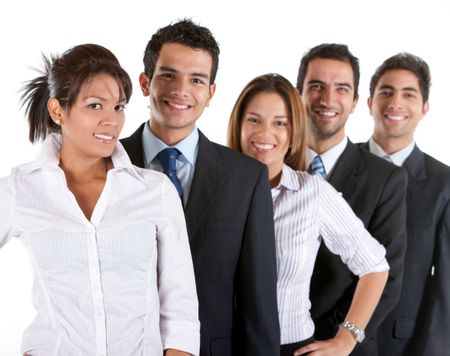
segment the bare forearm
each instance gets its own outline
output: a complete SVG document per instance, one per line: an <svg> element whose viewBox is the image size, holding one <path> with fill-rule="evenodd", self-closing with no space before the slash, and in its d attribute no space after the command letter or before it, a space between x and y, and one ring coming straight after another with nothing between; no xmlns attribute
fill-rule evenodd
<svg viewBox="0 0 450 356"><path fill-rule="evenodd" d="M359 279L353 298L352 303L346 317L348 321L363 329L366 327L379 301L388 277L388 271L384 272L371 273L364 276ZM340 328L338 332L334 338L323 341L317 341L301 348L295 351L295 356L308 352L312 355L348 355L357 344L353 335L348 329Z"/></svg>
<svg viewBox="0 0 450 356"><path fill-rule="evenodd" d="M384 272L370 273L360 278L357 284L351 305L345 319L362 328L366 327L379 301L388 277L388 271Z"/></svg>
<svg viewBox="0 0 450 356"><path fill-rule="evenodd" d="M192 356L190 355L192 354L181 351L173 349L168 349L164 351L164 356Z"/></svg>

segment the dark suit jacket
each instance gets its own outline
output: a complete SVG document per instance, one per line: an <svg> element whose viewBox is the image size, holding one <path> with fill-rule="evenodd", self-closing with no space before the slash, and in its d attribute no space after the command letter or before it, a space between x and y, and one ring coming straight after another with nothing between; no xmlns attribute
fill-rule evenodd
<svg viewBox="0 0 450 356"><path fill-rule="evenodd" d="M335 165L329 181L337 191L341 192L355 213L363 222L366 228L386 249L386 258L390 266L388 281L380 301L366 329L366 339L364 343L356 347L351 355L363 355L372 356L377 355L376 330L382 321L397 303L401 289L404 256L406 247L406 207L405 200L407 179L404 170L370 153L349 141L347 146ZM322 242L316 261L311 283L311 312L316 328L315 335L317 339L325 339L334 337L350 306L358 278L352 274L338 256L331 254Z"/></svg>
<svg viewBox="0 0 450 356"><path fill-rule="evenodd" d="M408 174L407 213L407 225L408 241L405 264L403 287L400 301L380 327L378 335L378 340L380 355L405 356L441 356L450 355L450 192L450 168L419 150L416 146L403 165ZM366 143L364 147L369 148Z"/></svg>
<svg viewBox="0 0 450 356"><path fill-rule="evenodd" d="M273 356L279 354L280 337L276 295L276 266L272 203L266 167L255 160L227 148L211 142L200 132L198 154L189 198L185 210L185 214L196 279L199 302L199 317L201 324L201 356L215 356L258 355ZM142 141L143 125L131 136L121 141L134 164L142 167L144 163Z"/></svg>

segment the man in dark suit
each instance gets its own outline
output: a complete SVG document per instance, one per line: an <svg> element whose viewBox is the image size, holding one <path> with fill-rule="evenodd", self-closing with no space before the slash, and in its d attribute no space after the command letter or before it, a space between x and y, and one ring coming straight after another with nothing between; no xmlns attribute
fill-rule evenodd
<svg viewBox="0 0 450 356"><path fill-rule="evenodd" d="M164 148L173 147L178 158L176 162L176 177L170 177L175 185L181 185L179 191L184 207L196 279L201 327L201 356L270 355L279 355L280 341L276 294L276 267L272 204L266 167L256 161L210 141L196 128L195 123L214 94L219 51L217 43L209 30L188 20L182 20L158 30L152 37L147 46L144 57L145 72L140 75L139 81L144 96L149 96L151 109L150 120L140 126L134 134L122 141L133 163L139 166L160 170L164 170L159 153Z"/></svg>
<svg viewBox="0 0 450 356"><path fill-rule="evenodd" d="M326 178L344 197L370 233L386 247L386 257L390 266L389 277L381 299L365 331L366 335L365 341L354 349L351 355L377 355L376 332L381 322L398 301L401 286L404 256L406 245L406 214L405 199L406 175L401 169L371 154L349 141L345 134L345 123L357 104L358 98L359 68L358 59L352 55L346 45L332 44L323 44L313 48L302 58L298 74L297 87L307 108L309 120L309 162L318 155L323 164ZM334 337L344 321L353 297L357 280L339 258L333 254L322 244L319 250L311 282L311 312L316 327L315 338L321 340ZM356 325L357 330L363 327ZM356 330L349 330L349 334Z"/></svg>
<svg viewBox="0 0 450 356"><path fill-rule="evenodd" d="M450 168L422 151L415 145L414 132L418 124L427 113L429 106L428 101L431 77L428 65L420 58L408 53L401 53L391 57L382 63L371 79L368 105L375 123L373 135L363 146L375 154L390 160L396 165L404 168L408 175L407 212L407 232L408 236L403 285L400 301L381 326L378 336L379 349L384 355L401 356L439 356L450 355L450 179Z"/></svg>

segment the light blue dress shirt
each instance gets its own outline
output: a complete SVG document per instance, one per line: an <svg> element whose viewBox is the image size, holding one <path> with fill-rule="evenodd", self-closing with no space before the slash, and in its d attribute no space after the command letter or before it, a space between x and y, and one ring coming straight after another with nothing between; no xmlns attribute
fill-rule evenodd
<svg viewBox="0 0 450 356"><path fill-rule="evenodd" d="M164 172L160 163L157 157L158 153L162 150L168 147L173 147L178 149L181 153L177 160L177 175L183 187L183 205L186 206L188 199L195 169L195 165L198 152L198 143L199 135L197 127L185 138L174 146L169 146L152 133L147 122L143 131L142 141L144 152L144 160L145 168L153 169L160 172Z"/></svg>

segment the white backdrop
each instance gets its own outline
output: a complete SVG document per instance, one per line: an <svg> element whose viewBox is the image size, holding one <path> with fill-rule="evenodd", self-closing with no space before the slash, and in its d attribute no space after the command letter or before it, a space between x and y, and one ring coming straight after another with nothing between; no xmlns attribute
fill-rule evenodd
<svg viewBox="0 0 450 356"><path fill-rule="evenodd" d="M25 117L19 107L19 90L23 83L37 75L27 67L41 67L41 54L60 53L76 44L97 43L105 46L115 53L133 80L134 93L126 112L127 117L122 137L128 136L148 117L147 98L143 98L138 87L138 76L142 69L142 57L145 46L150 37L158 28L183 17L191 17L195 21L211 29L221 48L216 94L210 106L197 124L209 138L220 143L225 143L228 118L233 104L243 86L255 76L269 72L280 73L295 83L300 58L309 48L324 42L346 43L361 62L360 101L347 126L347 133L354 142L367 140L372 131L373 124L366 105L370 77L378 65L386 58L401 51L408 51L423 57L431 67L432 83L429 113L417 128L416 141L422 149L445 163L450 164L448 130L450 126L446 95L450 76L448 64L448 45L450 0L380 0L372 2L354 0L288 1L244 1L230 0L218 3L213 0L119 1L82 0L66 2L53 0L29 1L16 0L2 3L0 14L1 61L0 72L0 96L5 110L0 119L0 177L6 176L12 167L32 159L38 149L27 141L28 132ZM22 331L34 316L34 310L30 302L31 274L27 256L19 241L10 241L0 252L0 356L18 355Z"/></svg>

